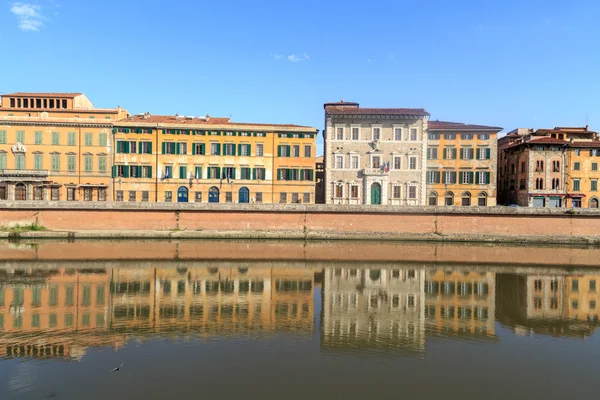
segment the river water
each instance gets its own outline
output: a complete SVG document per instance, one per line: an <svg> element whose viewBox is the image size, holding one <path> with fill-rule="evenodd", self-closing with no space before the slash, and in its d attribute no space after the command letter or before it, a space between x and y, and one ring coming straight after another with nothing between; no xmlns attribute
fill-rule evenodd
<svg viewBox="0 0 600 400"><path fill-rule="evenodd" d="M269 242L83 242L32 242L0 245L0 399L366 399L468 399L599 398L600 340L598 321L599 250L582 248L548 248L385 243L380 244Z"/></svg>

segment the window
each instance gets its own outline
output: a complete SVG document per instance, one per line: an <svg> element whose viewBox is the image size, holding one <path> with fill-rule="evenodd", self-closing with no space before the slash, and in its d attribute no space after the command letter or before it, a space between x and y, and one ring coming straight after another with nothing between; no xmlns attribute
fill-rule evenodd
<svg viewBox="0 0 600 400"><path fill-rule="evenodd" d="M305 203L310 203L310 193L305 193L303 194L303 198L302 202Z"/></svg>
<svg viewBox="0 0 600 400"><path fill-rule="evenodd" d="M305 145L304 148L304 157L308 158L312 157L312 146L308 145Z"/></svg>
<svg viewBox="0 0 600 400"><path fill-rule="evenodd" d="M260 156L262 157L264 153L264 144L258 143L260 144L256 144L256 156Z"/></svg>
<svg viewBox="0 0 600 400"><path fill-rule="evenodd" d="M472 140L473 138L473 134L469 133L465 133L461 134L461 139L464 140Z"/></svg>
<svg viewBox="0 0 600 400"><path fill-rule="evenodd" d="M471 194L468 192L464 192L462 195L462 203L461 201L462 206L470 206L471 204Z"/></svg>
<svg viewBox="0 0 600 400"><path fill-rule="evenodd" d="M456 171L446 171L444 172L443 183L450 184L455 184L457 180L457 175Z"/></svg>
<svg viewBox="0 0 600 400"><path fill-rule="evenodd" d="M337 127L336 130L336 140L343 140L344 138L344 128L342 127Z"/></svg>
<svg viewBox="0 0 600 400"><path fill-rule="evenodd" d="M187 166L179 166L179 179L187 179Z"/></svg>
<svg viewBox="0 0 600 400"><path fill-rule="evenodd" d="M436 192L432 192L429 194L428 201L428 205L431 206L437 206L438 198L438 196Z"/></svg>
<svg viewBox="0 0 600 400"><path fill-rule="evenodd" d="M342 198L343 196L343 186L340 184L336 184L335 186L335 190L334 197L338 198Z"/></svg>
<svg viewBox="0 0 600 400"><path fill-rule="evenodd" d="M107 201L107 189L105 188L98 188L98 201Z"/></svg>
<svg viewBox="0 0 600 400"><path fill-rule="evenodd" d="M298 145L294 145L292 148L292 157L300 157L300 146Z"/></svg>
<svg viewBox="0 0 600 400"><path fill-rule="evenodd" d="M15 154L15 169L21 169L19 170L25 169L26 164L25 161L25 155L23 154Z"/></svg>
<svg viewBox="0 0 600 400"><path fill-rule="evenodd" d="M225 143L223 147L223 155L227 155L231 156L235 155L235 144L231 143Z"/></svg>
<svg viewBox="0 0 600 400"><path fill-rule="evenodd" d="M411 128L410 131L410 140L413 141L417 141L418 139L418 132L417 128Z"/></svg>
<svg viewBox="0 0 600 400"><path fill-rule="evenodd" d="M577 292L578 292L579 284L578 286L578 281L577 279L573 279L572 282L572 291Z"/></svg>
<svg viewBox="0 0 600 400"><path fill-rule="evenodd" d="M360 134L360 128L358 127L353 127L351 128L352 136L352 140L359 140Z"/></svg>
<svg viewBox="0 0 600 400"><path fill-rule="evenodd" d="M544 180L541 178L537 178L536 181L536 190L543 190L544 188Z"/></svg>
<svg viewBox="0 0 600 400"><path fill-rule="evenodd" d="M289 157L290 155L290 146L286 145L282 145L278 146L279 153L279 157Z"/></svg>
<svg viewBox="0 0 600 400"><path fill-rule="evenodd" d="M305 170L300 170L304 172L303 173L302 180L308 181L312 181L312 177L313 171L309 169L303 169Z"/></svg>
<svg viewBox="0 0 600 400"><path fill-rule="evenodd" d="M473 174L474 173L465 171L460 173L461 175L461 183L464 184L471 184L473 183L472 178Z"/></svg>
<svg viewBox="0 0 600 400"><path fill-rule="evenodd" d="M417 187L413 185L409 185L411 186L408 186L408 198L411 199L416 199L417 197Z"/></svg>
<svg viewBox="0 0 600 400"><path fill-rule="evenodd" d="M474 149L472 148L461 148L461 158L464 159L468 160L469 159L474 159Z"/></svg>
<svg viewBox="0 0 600 400"><path fill-rule="evenodd" d="M401 186L393 186L393 198L398 199L402 198L401 197Z"/></svg>
<svg viewBox="0 0 600 400"><path fill-rule="evenodd" d="M350 188L350 197L355 199L359 197L358 195L359 191L359 189L358 185L351 185Z"/></svg>
<svg viewBox="0 0 600 400"><path fill-rule="evenodd" d="M211 155L220 155L220 144L218 143L211 143Z"/></svg>
<svg viewBox="0 0 600 400"><path fill-rule="evenodd" d="M40 131L36 131L34 134L34 143L37 145L42 144L42 132Z"/></svg>
<svg viewBox="0 0 600 400"><path fill-rule="evenodd" d="M571 305L572 309L577 310L578 308L578 300L572 300Z"/></svg>
<svg viewBox="0 0 600 400"><path fill-rule="evenodd" d="M402 158L398 156L396 156L395 158L394 156L394 161L393 168L397 170L400 170L401 168L401 160Z"/></svg>
<svg viewBox="0 0 600 400"><path fill-rule="evenodd" d="M521 162L521 173L525 173L526 171L526 164L523 160L523 162Z"/></svg>
<svg viewBox="0 0 600 400"><path fill-rule="evenodd" d="M427 183L432 184L436 184L440 183L440 171L428 171L427 174Z"/></svg>
<svg viewBox="0 0 600 400"><path fill-rule="evenodd" d="M560 188L560 180L558 178L554 178L553 180L552 178L552 189L555 190L559 190Z"/></svg>
<svg viewBox="0 0 600 400"><path fill-rule="evenodd" d="M537 291L542 291L543 287L543 282L540 280L535 280L534 283L534 290Z"/></svg>
<svg viewBox="0 0 600 400"><path fill-rule="evenodd" d="M202 192L195 192L195 202L202 202Z"/></svg>
<svg viewBox="0 0 600 400"><path fill-rule="evenodd" d="M35 154L34 157L34 169L37 170L41 170L43 166L43 160L42 155L38 154Z"/></svg>
<svg viewBox="0 0 600 400"><path fill-rule="evenodd" d="M294 203L299 203L299 198L298 200L299 196L298 193L292 193L292 197L291 202Z"/></svg>
<svg viewBox="0 0 600 400"><path fill-rule="evenodd" d="M220 169L219 167L209 167L208 170L208 179L219 179Z"/></svg>
<svg viewBox="0 0 600 400"><path fill-rule="evenodd" d="M280 197L279 202L282 203L287 203L287 193L283 192L281 194L280 192Z"/></svg>
<svg viewBox="0 0 600 400"><path fill-rule="evenodd" d="M590 156L597 156L598 154L598 150L596 149L591 149L590 152Z"/></svg>
<svg viewBox="0 0 600 400"><path fill-rule="evenodd" d="M526 179L521 179L520 181L519 190L525 190L526 188Z"/></svg>
<svg viewBox="0 0 600 400"><path fill-rule="evenodd" d="M338 169L343 169L344 167L344 156L340 155L336 155L335 158L335 168Z"/></svg>
<svg viewBox="0 0 600 400"><path fill-rule="evenodd" d="M552 162L553 173L554 172L560 172L560 161L556 161L556 160Z"/></svg>
<svg viewBox="0 0 600 400"><path fill-rule="evenodd" d="M380 168L381 164L381 160L380 156L372 156L371 161L371 168Z"/></svg>
<svg viewBox="0 0 600 400"><path fill-rule="evenodd" d="M598 180L591 180L591 191L597 191L598 189Z"/></svg>
<svg viewBox="0 0 600 400"><path fill-rule="evenodd" d="M176 154L176 143L172 142L164 142L163 145L163 150L164 148L163 154Z"/></svg>
<svg viewBox="0 0 600 400"><path fill-rule="evenodd" d="M84 145L87 146L92 146L93 144L93 138L92 133L88 132L87 132L85 133L84 134Z"/></svg>
<svg viewBox="0 0 600 400"><path fill-rule="evenodd" d="M254 179L260 180L264 180L265 178L266 172L265 168L259 167L258 167L255 169L256 173L256 178Z"/></svg>
<svg viewBox="0 0 600 400"><path fill-rule="evenodd" d="M116 201L118 202L122 202L123 200L123 191L121 190L117 190L116 195Z"/></svg>
<svg viewBox="0 0 600 400"><path fill-rule="evenodd" d="M481 133L483 134L478 134L478 139L481 140L489 140L490 135L486 133Z"/></svg>
<svg viewBox="0 0 600 400"><path fill-rule="evenodd" d="M152 143L150 142L139 142L139 153L142 154L152 154Z"/></svg>
<svg viewBox="0 0 600 400"><path fill-rule="evenodd" d="M444 159L456 159L457 157L457 149L454 147L447 147L449 148L444 148L444 155L443 153Z"/></svg>
<svg viewBox="0 0 600 400"><path fill-rule="evenodd" d="M69 155L67 156L68 172L70 173L74 173L76 170L76 156L74 155Z"/></svg>
<svg viewBox="0 0 600 400"><path fill-rule="evenodd" d="M452 133L445 133L444 136L445 140L455 140L456 138L456 134Z"/></svg>
<svg viewBox="0 0 600 400"><path fill-rule="evenodd" d="M536 163L536 167L535 171L538 172L543 172L544 170L544 161L542 160L537 160Z"/></svg>
<svg viewBox="0 0 600 400"><path fill-rule="evenodd" d="M438 152L438 148L436 147L430 147L429 146L427 155L428 159L437 159Z"/></svg>
<svg viewBox="0 0 600 400"><path fill-rule="evenodd" d="M596 162L592 163L592 171L598 171L598 163L594 163Z"/></svg>
<svg viewBox="0 0 600 400"><path fill-rule="evenodd" d="M67 190L67 201L75 201L76 199L76 189L73 187L68 187Z"/></svg>
<svg viewBox="0 0 600 400"><path fill-rule="evenodd" d="M440 139L440 134L438 133L430 133L432 132L428 133L428 140L430 140L435 141Z"/></svg>
<svg viewBox="0 0 600 400"><path fill-rule="evenodd" d="M580 156L580 149L576 149L574 150L575 156Z"/></svg>
<svg viewBox="0 0 600 400"><path fill-rule="evenodd" d="M352 155L351 158L351 168L354 169L359 169L359 156L356 155Z"/></svg>
<svg viewBox="0 0 600 400"><path fill-rule="evenodd" d="M596 280L590 280L589 283L589 291L592 292L596 292Z"/></svg>
<svg viewBox="0 0 600 400"><path fill-rule="evenodd" d="M414 170L418 169L417 168L417 157L409 157L409 169Z"/></svg>
<svg viewBox="0 0 600 400"><path fill-rule="evenodd" d="M0 153L0 170L6 169L7 167L7 154L5 153Z"/></svg>
<svg viewBox="0 0 600 400"><path fill-rule="evenodd" d="M402 128L394 128L394 140L398 141L402 140Z"/></svg>
<svg viewBox="0 0 600 400"><path fill-rule="evenodd" d="M85 187L84 190L84 201L92 201L93 188Z"/></svg>
<svg viewBox="0 0 600 400"><path fill-rule="evenodd" d="M172 202L172 191L165 191L165 200L163 201L168 202Z"/></svg>
<svg viewBox="0 0 600 400"><path fill-rule="evenodd" d="M238 179L248 180L252 179L251 173L251 169L247 167L242 167L240 170L240 178Z"/></svg>
<svg viewBox="0 0 600 400"><path fill-rule="evenodd" d="M6 132L7 131L4 130L0 131L0 144L6 144L7 141L6 136Z"/></svg>
<svg viewBox="0 0 600 400"><path fill-rule="evenodd" d="M477 184L482 185L489 184L490 182L490 173L488 172L477 172L476 174Z"/></svg>
<svg viewBox="0 0 600 400"><path fill-rule="evenodd" d="M373 127L372 130L372 139L373 141L377 141L380 140L381 136L381 128L379 127Z"/></svg>
<svg viewBox="0 0 600 400"><path fill-rule="evenodd" d="M263 199L262 192L256 192L256 203L262 203Z"/></svg>
<svg viewBox="0 0 600 400"><path fill-rule="evenodd" d="M478 198L478 206L483 207L487 206L487 194L485 193L480 193L480 194Z"/></svg>
<svg viewBox="0 0 600 400"><path fill-rule="evenodd" d="M76 144L76 132L68 132L68 145L71 146L75 146ZM53 134L53 145L54 143L54 132Z"/></svg>
<svg viewBox="0 0 600 400"><path fill-rule="evenodd" d="M490 152L491 154L490 148L487 148L482 147L478 148L478 159L480 160L484 160L492 158Z"/></svg>
<svg viewBox="0 0 600 400"><path fill-rule="evenodd" d="M84 158L84 170L86 174L91 174L93 169L93 156L89 155L85 155Z"/></svg>
<svg viewBox="0 0 600 400"><path fill-rule="evenodd" d="M25 132L23 131L17 131L16 134L16 141L23 144L25 141ZM55 144L54 142L53 144ZM57 142L56 144L58 144Z"/></svg>
<svg viewBox="0 0 600 400"><path fill-rule="evenodd" d="M230 203L232 202L232 192L230 191L226 192L225 193L225 202Z"/></svg>
<svg viewBox="0 0 600 400"><path fill-rule="evenodd" d="M98 145L101 146L107 146L107 134L105 133L100 133L98 137Z"/></svg>
<svg viewBox="0 0 600 400"><path fill-rule="evenodd" d="M52 144L55 145L60 145L60 133L58 132L52 132Z"/></svg>

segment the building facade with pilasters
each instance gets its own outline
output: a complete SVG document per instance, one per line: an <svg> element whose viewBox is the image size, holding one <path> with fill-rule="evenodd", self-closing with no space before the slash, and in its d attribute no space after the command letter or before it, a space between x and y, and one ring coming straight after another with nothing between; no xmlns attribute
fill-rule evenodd
<svg viewBox="0 0 600 400"><path fill-rule="evenodd" d="M426 193L425 176L426 172L427 126L429 115L424 109L392 108L361 108L358 103L342 102L325 104L324 154L325 172L325 204L417 205L425 205Z"/></svg>

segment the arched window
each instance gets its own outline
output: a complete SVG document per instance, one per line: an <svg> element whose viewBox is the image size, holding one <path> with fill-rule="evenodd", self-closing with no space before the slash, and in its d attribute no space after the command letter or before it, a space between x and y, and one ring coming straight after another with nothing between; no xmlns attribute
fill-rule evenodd
<svg viewBox="0 0 600 400"><path fill-rule="evenodd" d="M478 206L487 206L487 193L483 192L480 192L478 198Z"/></svg>
<svg viewBox="0 0 600 400"><path fill-rule="evenodd" d="M599 202L597 198L591 198L589 201L588 207L591 208L599 208Z"/></svg>
<svg viewBox="0 0 600 400"><path fill-rule="evenodd" d="M428 205L433 206L437 206L438 198L438 194L434 191L433 191L429 194L428 201Z"/></svg>
<svg viewBox="0 0 600 400"><path fill-rule="evenodd" d="M542 160L537 160L536 163L536 167L535 171L538 172L543 172L544 170L544 161Z"/></svg>
<svg viewBox="0 0 600 400"><path fill-rule="evenodd" d="M445 205L448 206L453 206L454 204L454 196L453 192L450 191L446 193L445 200Z"/></svg>
<svg viewBox="0 0 600 400"><path fill-rule="evenodd" d="M218 188L214 186L209 189L209 203L218 203L219 201L219 195L220 193Z"/></svg>
<svg viewBox="0 0 600 400"><path fill-rule="evenodd" d="M238 198L238 202L241 203L249 203L249 190L247 187L243 187L239 189Z"/></svg>
<svg viewBox="0 0 600 400"><path fill-rule="evenodd" d="M461 205L464 206L471 206L471 194L468 192L463 192L462 194L462 198Z"/></svg>
<svg viewBox="0 0 600 400"><path fill-rule="evenodd" d="M369 275L370 279L373 281L377 281L380 279L381 271L378 269L373 269L375 270L370 270Z"/></svg>

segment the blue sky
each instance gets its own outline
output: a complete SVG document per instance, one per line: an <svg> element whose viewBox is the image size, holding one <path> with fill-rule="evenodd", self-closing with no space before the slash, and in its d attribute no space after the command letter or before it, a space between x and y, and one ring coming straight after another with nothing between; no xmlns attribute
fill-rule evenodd
<svg viewBox="0 0 600 400"><path fill-rule="evenodd" d="M600 33L597 29L600 1L362 1L190 1L172 0L168 2L93 0L28 0L21 2L3 1L0 10L0 48L9 58L0 62L0 92L27 91L84 92L97 107L123 106L133 113L228 116L239 122L293 123L323 128L323 103L342 99L359 102L363 107L425 107L434 119L501 126L508 130L518 127L548 127L587 124L600 131Z"/></svg>

